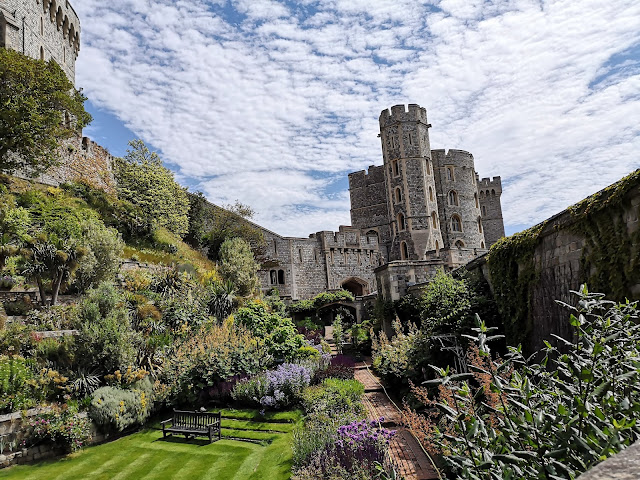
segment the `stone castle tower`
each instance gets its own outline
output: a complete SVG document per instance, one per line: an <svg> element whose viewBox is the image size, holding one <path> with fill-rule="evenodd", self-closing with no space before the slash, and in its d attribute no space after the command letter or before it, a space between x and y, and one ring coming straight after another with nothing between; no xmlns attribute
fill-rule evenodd
<svg viewBox="0 0 640 480"><path fill-rule="evenodd" d="M54 59L67 75L71 82L75 84L75 62L80 49L80 22L76 13L68 0L0 0L0 48L10 48L35 59L44 60Z"/></svg>
<svg viewBox="0 0 640 480"><path fill-rule="evenodd" d="M409 284L427 281L438 268L452 269L463 265L482 254L504 234L500 197L502 192L500 177L479 180L475 171L473 155L463 150L431 150L426 109L415 104L394 106L389 110L383 110L379 118L383 166L370 166L367 172L361 171L349 174L352 225L368 236L377 236L384 264L376 269L378 288L396 298L392 291L401 292Z"/></svg>

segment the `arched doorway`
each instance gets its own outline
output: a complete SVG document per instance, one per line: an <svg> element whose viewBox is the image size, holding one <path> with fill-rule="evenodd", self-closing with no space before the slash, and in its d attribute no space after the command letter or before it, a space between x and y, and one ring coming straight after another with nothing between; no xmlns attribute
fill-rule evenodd
<svg viewBox="0 0 640 480"><path fill-rule="evenodd" d="M350 292L356 297L362 296L368 294L368 283L365 281L356 277L352 277L342 282L341 288Z"/></svg>

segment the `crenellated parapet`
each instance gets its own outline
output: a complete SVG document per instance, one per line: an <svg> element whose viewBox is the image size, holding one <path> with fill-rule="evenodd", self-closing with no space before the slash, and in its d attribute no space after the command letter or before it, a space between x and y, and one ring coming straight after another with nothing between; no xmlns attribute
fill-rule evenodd
<svg viewBox="0 0 640 480"><path fill-rule="evenodd" d="M350 188L359 188L381 183L384 183L384 167L371 165L366 172L363 170L351 173L348 176L349 184Z"/></svg>
<svg viewBox="0 0 640 480"><path fill-rule="evenodd" d="M382 111L379 118L380 127L383 128L394 123L405 122L422 122L426 124L427 120L427 114L426 109L416 104L409 104L408 108L404 105L396 105Z"/></svg>
<svg viewBox="0 0 640 480"><path fill-rule="evenodd" d="M492 178L483 178L477 181L478 191L485 195L493 194L502 194L501 176L496 176Z"/></svg>
<svg viewBox="0 0 640 480"><path fill-rule="evenodd" d="M68 0L3 0L0 4L0 47L10 48L36 59L47 61L53 59L65 72L73 83L75 75L75 62L80 50L80 22L76 13Z"/></svg>

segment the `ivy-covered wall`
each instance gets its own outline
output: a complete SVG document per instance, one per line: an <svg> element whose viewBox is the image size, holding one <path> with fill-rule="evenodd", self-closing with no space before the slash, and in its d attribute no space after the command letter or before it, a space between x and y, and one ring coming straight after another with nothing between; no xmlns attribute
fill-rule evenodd
<svg viewBox="0 0 640 480"><path fill-rule="evenodd" d="M508 344L522 344L526 351L531 352L543 346L543 340L552 341L551 333L567 338L570 334L567 311L557 304L556 300L570 303L574 300L569 292L586 282L590 291L606 293L609 299L620 301L640 299L640 169L621 180L538 225L500 241L493 246L484 260L470 265L468 269L481 269L492 287L497 304L503 318Z"/></svg>

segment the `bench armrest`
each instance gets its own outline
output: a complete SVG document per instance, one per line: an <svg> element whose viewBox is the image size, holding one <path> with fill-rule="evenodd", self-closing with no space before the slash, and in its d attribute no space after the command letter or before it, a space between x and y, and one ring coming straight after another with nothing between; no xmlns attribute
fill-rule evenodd
<svg viewBox="0 0 640 480"><path fill-rule="evenodd" d="M171 419L165 420L160 422L161 425L163 425L169 422L172 422L173 420L173 418L169 418Z"/></svg>

